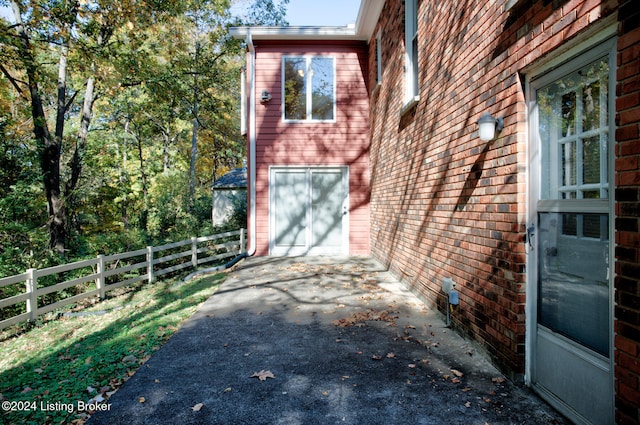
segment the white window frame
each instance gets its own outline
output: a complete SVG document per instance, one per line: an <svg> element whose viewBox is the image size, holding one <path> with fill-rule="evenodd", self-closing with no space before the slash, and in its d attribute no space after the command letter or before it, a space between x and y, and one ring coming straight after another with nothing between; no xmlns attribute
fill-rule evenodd
<svg viewBox="0 0 640 425"><path fill-rule="evenodd" d="M418 21L417 17L418 9L418 0L405 0L405 91L405 108L409 107L416 103L419 99L418 64L418 52L419 48L414 49L414 44L417 48L418 38Z"/></svg>
<svg viewBox="0 0 640 425"><path fill-rule="evenodd" d="M382 80L383 73L382 60L382 30L379 30L376 36L376 84L381 84Z"/></svg>
<svg viewBox="0 0 640 425"><path fill-rule="evenodd" d="M336 60L335 56L327 55L287 55L282 57L281 70L282 68L282 121L289 123L324 122L336 122L336 114L337 110L336 105L336 88L337 84L336 75ZM286 119L285 102L285 92L286 86L285 63L287 59L305 59L307 72L305 74L304 79L309 78L309 70L313 59L330 59L333 63L332 71L333 85L332 100L333 114L333 119L314 119L312 112L313 105L312 102L312 93L313 87L307 80L306 89L306 97L305 101L306 111L306 119Z"/></svg>

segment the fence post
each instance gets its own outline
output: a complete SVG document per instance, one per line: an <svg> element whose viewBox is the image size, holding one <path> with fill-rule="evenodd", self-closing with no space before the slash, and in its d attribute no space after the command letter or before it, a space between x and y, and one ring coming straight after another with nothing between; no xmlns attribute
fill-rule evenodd
<svg viewBox="0 0 640 425"><path fill-rule="evenodd" d="M192 254L191 263L192 261L192 266L195 270L197 268L198 264L197 242L197 238L192 236L191 240L192 246L191 245Z"/></svg>
<svg viewBox="0 0 640 425"><path fill-rule="evenodd" d="M153 283L154 278L153 273L153 247L149 246L147 246L147 276L148 282L149 284Z"/></svg>
<svg viewBox="0 0 640 425"><path fill-rule="evenodd" d="M26 290L30 297L26 301L26 310L29 315L29 321L32 322L36 320L38 315L37 312L38 309L37 304L37 274L36 276L37 269L32 268L27 270Z"/></svg>
<svg viewBox="0 0 640 425"><path fill-rule="evenodd" d="M104 273L105 271L105 266L104 255L99 254L97 258L98 259L97 268L97 272L98 276L96 279L96 286L99 291L99 299L104 301L106 293L106 285Z"/></svg>
<svg viewBox="0 0 640 425"><path fill-rule="evenodd" d="M245 253L246 249L245 234L245 230L246 229L242 228L240 230L240 250L239 254Z"/></svg>

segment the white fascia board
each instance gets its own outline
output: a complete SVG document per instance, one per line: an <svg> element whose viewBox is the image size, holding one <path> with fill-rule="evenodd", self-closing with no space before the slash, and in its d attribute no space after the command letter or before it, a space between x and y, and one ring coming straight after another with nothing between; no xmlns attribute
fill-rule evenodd
<svg viewBox="0 0 640 425"><path fill-rule="evenodd" d="M238 39L245 39L250 32L252 40L350 40L369 41L373 34L380 14L386 0L362 0L355 25L339 26L260 26L250 27L246 26L236 27L231 27L229 30L231 36Z"/></svg>
<svg viewBox="0 0 640 425"><path fill-rule="evenodd" d="M231 27L229 30L231 35L235 38L244 39L250 31L253 40L363 40L355 33L355 27L348 26L342 27L319 27L309 26L267 27L256 26L258 27Z"/></svg>
<svg viewBox="0 0 640 425"><path fill-rule="evenodd" d="M373 35L381 12L385 4L385 0L362 0L360 6L356 22L356 33L362 36L366 41L370 40Z"/></svg>

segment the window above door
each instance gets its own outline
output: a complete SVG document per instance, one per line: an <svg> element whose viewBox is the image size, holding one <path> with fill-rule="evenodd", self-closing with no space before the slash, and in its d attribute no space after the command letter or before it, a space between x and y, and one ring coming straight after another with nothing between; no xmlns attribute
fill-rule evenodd
<svg viewBox="0 0 640 425"><path fill-rule="evenodd" d="M285 121L294 122L317 121L335 121L335 58L326 56L285 56L283 60L283 117Z"/></svg>

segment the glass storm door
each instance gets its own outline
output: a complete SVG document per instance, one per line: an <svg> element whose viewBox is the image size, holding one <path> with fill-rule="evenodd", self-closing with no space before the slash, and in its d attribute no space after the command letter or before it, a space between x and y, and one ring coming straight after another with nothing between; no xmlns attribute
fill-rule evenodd
<svg viewBox="0 0 640 425"><path fill-rule="evenodd" d="M287 167L277 168L273 167L270 172L271 204L270 211L271 236L270 251L272 255L293 255L348 254L348 176L346 167Z"/></svg>
<svg viewBox="0 0 640 425"><path fill-rule="evenodd" d="M612 314L611 212L610 141L613 135L611 82L613 78L612 43L605 43L598 47L530 82L531 96L535 101L532 108L531 189L532 225L529 229L530 258L529 277L536 290L533 329L531 383L539 393L577 423L613 424L613 387L611 354Z"/></svg>

